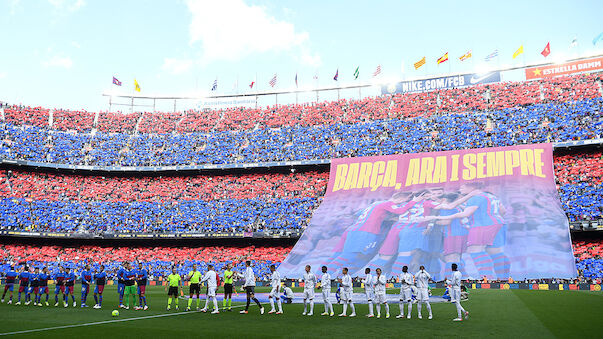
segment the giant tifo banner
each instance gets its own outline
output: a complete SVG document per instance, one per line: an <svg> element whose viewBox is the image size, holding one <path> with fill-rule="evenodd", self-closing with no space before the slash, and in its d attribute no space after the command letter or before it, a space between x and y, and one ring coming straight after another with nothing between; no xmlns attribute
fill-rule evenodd
<svg viewBox="0 0 603 339"><path fill-rule="evenodd" d="M603 57L594 58L570 62L552 65L525 68L526 80L545 78L582 72L587 72L599 70L603 70Z"/></svg>
<svg viewBox="0 0 603 339"><path fill-rule="evenodd" d="M352 276L362 276L366 268L381 268L388 277L400 274L405 265L414 274L422 264L437 281L450 275L451 264L456 263L465 278L479 279L485 276L491 279L558 278L573 278L577 273L574 261L568 221L558 198L553 171L552 144L534 144L519 146L371 157L333 159L327 191L323 202L315 212L307 228L290 253L278 269L282 277L297 278L302 276L305 265L311 265L314 272L320 272L322 264L328 266L330 274L336 278L346 266Z"/></svg>
<svg viewBox="0 0 603 339"><path fill-rule="evenodd" d="M387 85L382 85L381 90L382 94L408 93L428 91L462 87L488 83L498 82L501 80L500 71L483 74L467 74L433 78L399 82L395 84Z"/></svg>

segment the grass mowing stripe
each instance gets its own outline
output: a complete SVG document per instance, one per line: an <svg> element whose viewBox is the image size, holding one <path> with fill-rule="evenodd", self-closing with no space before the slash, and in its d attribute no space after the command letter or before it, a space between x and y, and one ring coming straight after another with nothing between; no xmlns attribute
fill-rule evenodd
<svg viewBox="0 0 603 339"><path fill-rule="evenodd" d="M109 320L96 322L79 324L66 325L44 328L26 330L16 331L12 332L0 333L0 336L4 336L22 334L45 331L61 329L99 325L113 323L123 322L155 318L166 317L187 314L197 313L201 313L203 311L198 311L186 311L174 313L169 313L153 315L149 316L137 317L122 319ZM237 306L232 306L232 308L243 307L246 305L235 305Z"/></svg>

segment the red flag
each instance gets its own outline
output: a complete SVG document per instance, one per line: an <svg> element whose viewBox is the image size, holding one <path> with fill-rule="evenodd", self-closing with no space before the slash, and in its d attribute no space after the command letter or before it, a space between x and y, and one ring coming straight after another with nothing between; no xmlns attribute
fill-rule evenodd
<svg viewBox="0 0 603 339"><path fill-rule="evenodd" d="M255 83L255 81L252 81L249 86L250 88L254 88L253 87Z"/></svg>
<svg viewBox="0 0 603 339"><path fill-rule="evenodd" d="M547 57L550 53L550 43L549 41L541 53L544 57Z"/></svg>

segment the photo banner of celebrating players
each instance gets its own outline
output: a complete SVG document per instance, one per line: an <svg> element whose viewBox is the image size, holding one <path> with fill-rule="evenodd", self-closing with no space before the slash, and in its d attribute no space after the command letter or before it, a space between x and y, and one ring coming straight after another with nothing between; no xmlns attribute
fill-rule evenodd
<svg viewBox="0 0 603 339"><path fill-rule="evenodd" d="M315 212L306 230L278 270L282 277L295 278L302 276L305 265L310 264L314 272L319 272L322 265L327 265L332 276L340 275L342 267L348 267L352 276L360 276L366 267L374 269L380 267L389 277L400 274L403 266L408 266L411 272L416 272L421 264L438 281L450 276L450 264L457 263L464 278L480 279L484 277L502 280L532 278L575 278L576 271L569 231L569 224L558 197L553 171L552 144L534 144L518 146L371 157L333 159L327 191L323 202Z"/></svg>

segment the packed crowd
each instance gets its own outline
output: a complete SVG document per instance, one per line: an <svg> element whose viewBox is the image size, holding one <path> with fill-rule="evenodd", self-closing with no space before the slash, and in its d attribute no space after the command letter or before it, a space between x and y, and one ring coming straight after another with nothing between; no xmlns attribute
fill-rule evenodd
<svg viewBox="0 0 603 339"><path fill-rule="evenodd" d="M201 175L189 176L117 177L87 176L4 170L0 172L0 230L71 232L82 230L96 234L141 232L164 233L232 232L253 231L281 232L287 230L299 230L305 227L324 194L328 180L328 173L312 172L281 174L257 174L214 176ZM570 220L595 220L603 217L603 209L599 201L603 191L601 171L603 167L603 158L600 152L559 156L555 158L555 170L562 204Z"/></svg>
<svg viewBox="0 0 603 339"><path fill-rule="evenodd" d="M56 272L59 266L69 267L80 272L87 263L94 267L103 264L111 278L122 262L141 263L149 270L151 278L163 277L170 273L172 266L176 266L180 274L189 272L194 263L198 264L200 270L204 271L208 264L213 264L220 272L227 263L232 263L236 270L241 271L244 267L244 260L252 260L254 272L259 279L266 281L269 276L269 264L280 264L291 251L291 247L198 247L194 248L176 247L108 247L89 246L71 247L19 245L6 244L0 246L0 259L3 263L0 267L0 274L5 273L10 267L10 263L21 264L27 264L31 267L48 267L51 272ZM573 244L580 281L603 279L603 242L598 239L588 241L574 241Z"/></svg>
<svg viewBox="0 0 603 339"><path fill-rule="evenodd" d="M603 118L601 114L603 99L599 98L560 104L539 104L484 113L465 113L438 115L408 119L389 119L363 123L348 124L318 125L310 127L283 127L275 129L262 129L181 134L149 134L125 135L117 133L99 133L91 134L54 131L38 127L30 127L5 124L0 128L0 158L78 165L115 166L156 166L251 163L290 160L307 160L354 156L366 156L448 150L545 142L577 140L600 138L603 130Z"/></svg>
<svg viewBox="0 0 603 339"><path fill-rule="evenodd" d="M269 273L269 266L273 263L280 263L290 251L291 247L204 247L188 248L166 247L109 247L87 246L74 247L11 245L0 245L1 270L3 274L10 268L10 264L26 264L31 267L48 267L50 272L57 273L60 266L67 267L78 272L82 270L87 263L96 269L102 264L110 277L114 277L117 270L123 262L142 263L149 271L150 279L168 276L173 266L177 267L179 273L184 274L190 271L193 264L197 264L203 273L209 263L221 270L228 263L232 263L234 267L240 271L244 270L244 260L252 260L256 275L260 277L267 277Z"/></svg>
<svg viewBox="0 0 603 339"><path fill-rule="evenodd" d="M98 112L98 122L94 123L96 112L78 111L52 110L36 107L12 106L5 109L6 122L16 125L30 125L63 131L70 130L81 132L89 132L94 128L104 133L122 133L131 134L135 132L168 134L175 131L181 133L235 130L249 130L257 127L264 128L349 124L387 119L397 119L409 117L428 116L437 113L461 113L471 111L499 110L540 103L557 103L591 99L601 96L596 82L601 73L592 73L525 82L507 82L419 93L387 95L375 98L366 98L355 100L344 99L331 102L261 108L230 108L221 110L189 111L175 113L138 113L128 114L104 112ZM48 119L51 112L54 119Z"/></svg>

